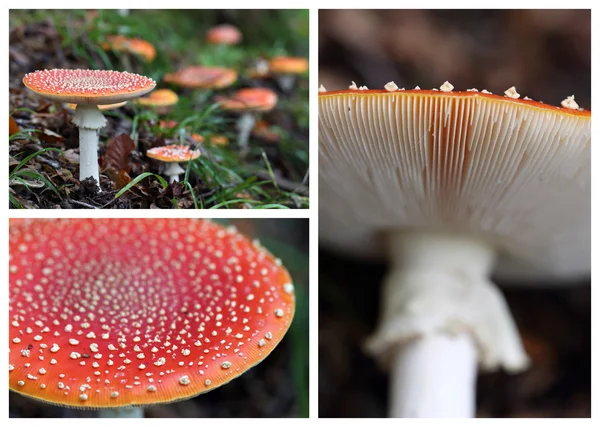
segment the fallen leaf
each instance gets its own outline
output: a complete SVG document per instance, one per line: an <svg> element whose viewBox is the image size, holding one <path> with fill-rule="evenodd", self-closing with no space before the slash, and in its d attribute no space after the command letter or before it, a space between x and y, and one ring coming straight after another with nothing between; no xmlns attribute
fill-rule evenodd
<svg viewBox="0 0 600 427"><path fill-rule="evenodd" d="M130 172L131 168L129 160L129 155L136 147L132 139L127 134L122 134L109 141L103 163L103 169L113 168L115 172L120 171Z"/></svg>
<svg viewBox="0 0 600 427"><path fill-rule="evenodd" d="M9 136L11 136L14 134L18 133L20 130L18 125L14 119L10 116L9 117Z"/></svg>
<svg viewBox="0 0 600 427"><path fill-rule="evenodd" d="M38 134L39 139L49 144L56 144L61 143L64 141L64 137L51 131L48 129L44 129L43 131L38 133L37 136Z"/></svg>

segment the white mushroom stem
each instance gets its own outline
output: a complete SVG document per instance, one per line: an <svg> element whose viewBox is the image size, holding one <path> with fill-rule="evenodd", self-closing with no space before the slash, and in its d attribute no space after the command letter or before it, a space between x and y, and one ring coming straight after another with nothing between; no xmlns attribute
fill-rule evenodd
<svg viewBox="0 0 600 427"><path fill-rule="evenodd" d="M297 77L293 74L284 74L277 77L277 81L280 87L283 91L283 92L287 93L291 92L294 87L295 82Z"/></svg>
<svg viewBox="0 0 600 427"><path fill-rule="evenodd" d="M114 408L108 408L99 410L98 418L144 418L144 412L143 407L118 407Z"/></svg>
<svg viewBox="0 0 600 427"><path fill-rule="evenodd" d="M401 345L395 353L391 362L390 396L389 415L393 417L465 418L472 417L475 411L475 389L477 370L477 351L471 337L466 334L455 336L433 334L424 338L417 339L409 345Z"/></svg>
<svg viewBox="0 0 600 427"><path fill-rule="evenodd" d="M79 177L80 181L90 177L96 180L98 187L100 187L99 178L98 155L98 130L106 125L106 120L96 105L78 105L72 122L77 125L79 129L80 151L80 173Z"/></svg>
<svg viewBox="0 0 600 427"><path fill-rule="evenodd" d="M517 372L527 367L528 363L517 329L503 297L489 278L495 262L495 251L490 245L476 239L456 234L414 231L405 233L389 233L389 251L391 258L391 267L384 284L382 314L378 330L367 344L368 349L385 363L393 366L393 375L408 375L403 379L392 378L390 414L397 417L433 417L472 416L475 405L473 373L478 364L484 370L503 368L510 372ZM456 399L455 408L448 407L447 399ZM420 389L420 397L411 394ZM414 399L424 399L421 403Z"/></svg>
<svg viewBox="0 0 600 427"><path fill-rule="evenodd" d="M165 167L164 173L169 179L169 183L179 182L179 175L185 172L185 170L176 162L170 162L166 168Z"/></svg>
<svg viewBox="0 0 600 427"><path fill-rule="evenodd" d="M249 137L253 128L254 128L256 121L255 114L248 112L241 115L236 124L238 132L238 144L242 151L246 150L248 146Z"/></svg>

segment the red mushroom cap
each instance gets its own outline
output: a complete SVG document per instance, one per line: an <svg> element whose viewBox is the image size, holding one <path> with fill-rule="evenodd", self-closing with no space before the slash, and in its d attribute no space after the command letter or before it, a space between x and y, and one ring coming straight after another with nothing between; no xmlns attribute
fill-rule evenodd
<svg viewBox="0 0 600 427"><path fill-rule="evenodd" d="M266 88L247 88L236 91L231 97L225 98L219 98L218 101L223 109L234 111L269 111L273 109L277 103L278 97L276 93L270 89Z"/></svg>
<svg viewBox="0 0 600 427"><path fill-rule="evenodd" d="M23 82L26 87L41 96L54 101L69 103L94 105L113 104L139 97L149 92L155 88L156 84L152 79L134 73L103 70L61 69L52 69L33 72L24 76Z"/></svg>
<svg viewBox="0 0 600 427"><path fill-rule="evenodd" d="M200 156L200 152L196 150L191 150L189 146L181 145L167 145L149 149L146 153L148 157L165 162L185 162L196 159Z"/></svg>
<svg viewBox="0 0 600 427"><path fill-rule="evenodd" d="M190 66L178 70L176 73L167 73L164 78L165 82L186 88L192 88L219 89L231 86L236 81L238 76L236 71L228 68L220 67Z"/></svg>
<svg viewBox="0 0 600 427"><path fill-rule="evenodd" d="M270 253L235 230L204 219L31 219L10 221L9 362L9 387L16 392L48 402L66 406L96 408L164 403L185 399L227 383L264 359L284 336L292 320L294 312L294 295L289 274Z"/></svg>
<svg viewBox="0 0 600 427"><path fill-rule="evenodd" d="M210 29L207 33L206 38L209 43L214 44L234 45L240 43L242 39L242 35L238 28L232 25L228 24L223 24L214 27Z"/></svg>
<svg viewBox="0 0 600 427"><path fill-rule="evenodd" d="M117 52L128 52L139 56L144 59L145 62L152 62L156 56L156 50L153 44L145 40L138 38L130 38L120 35L110 35L102 45L103 50L113 50Z"/></svg>

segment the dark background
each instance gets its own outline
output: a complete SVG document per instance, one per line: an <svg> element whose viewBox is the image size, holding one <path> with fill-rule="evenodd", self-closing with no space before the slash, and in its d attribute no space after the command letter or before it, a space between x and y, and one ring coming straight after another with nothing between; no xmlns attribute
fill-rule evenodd
<svg viewBox="0 0 600 427"><path fill-rule="evenodd" d="M304 219L234 219L216 221L225 224L233 224L246 235L256 238L276 256L280 258L294 280L296 300L296 312L291 326L285 337L273 352L262 362L233 381L208 393L173 404L149 406L144 410L146 418L169 418L192 417L200 418L217 417L308 417L308 245L309 221ZM9 404L9 417L97 417L97 411L83 411L44 404L10 391Z"/></svg>
<svg viewBox="0 0 600 427"><path fill-rule="evenodd" d="M513 84L521 95L555 105L572 94L581 107L591 109L591 19L589 10L504 10L320 10L319 15L319 82L329 90L347 89L352 80L371 89L382 88L391 79L400 87L438 88L447 79L460 91L473 87L501 94ZM479 417L591 417L591 325L590 280L557 288L503 288L533 366L523 374L511 376L501 372L479 375L477 405ZM322 247L320 255L319 321L319 415L323 417L386 417L388 378L360 348L367 337L375 329L379 304L379 285L385 272L385 265L342 257Z"/></svg>

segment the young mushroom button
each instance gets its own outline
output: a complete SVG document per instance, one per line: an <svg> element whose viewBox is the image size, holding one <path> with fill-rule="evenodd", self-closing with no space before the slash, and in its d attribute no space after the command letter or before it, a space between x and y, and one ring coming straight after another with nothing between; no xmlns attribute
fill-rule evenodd
<svg viewBox="0 0 600 427"><path fill-rule="evenodd" d="M168 163L168 165L164 172L164 173L169 179L169 183L178 182L179 180L179 175L186 171L179 165L179 163L191 161L201 156L199 150L191 150L188 146L178 145L168 145L166 146L157 147L147 150L147 156L156 160Z"/></svg>
<svg viewBox="0 0 600 427"><path fill-rule="evenodd" d="M232 380L264 359L281 340L289 327L294 314L294 293L289 274L268 251L235 230L205 220L183 219L77 219L48 220L12 220L10 224L9 347L9 386L11 390L46 402L64 406L95 409L145 405L178 401L209 391Z"/></svg>
<svg viewBox="0 0 600 427"><path fill-rule="evenodd" d="M391 81L384 90L370 90L352 85L351 90L319 91L320 242L358 255L388 258L390 266L383 285L380 324L366 347L392 370L390 415L406 417L471 417L475 410L474 383L478 366L484 370L503 368L512 372L523 370L529 362L504 298L490 279L492 272L504 277L545 280L583 276L590 274L591 174L591 112L581 111L569 97L559 108L522 98L513 86L502 96L472 90L459 93L447 81L437 90L401 90Z"/></svg>
<svg viewBox="0 0 600 427"><path fill-rule="evenodd" d="M73 121L79 128L80 152L80 180L92 177L100 186L98 162L98 130L106 125L106 121L99 109L98 105L114 104L136 98L149 92L155 88L156 84L152 79L132 73L124 72L100 70L78 70L54 69L38 71L25 75L23 82L26 87L44 98L63 103L73 103L77 105L76 112Z"/></svg>

